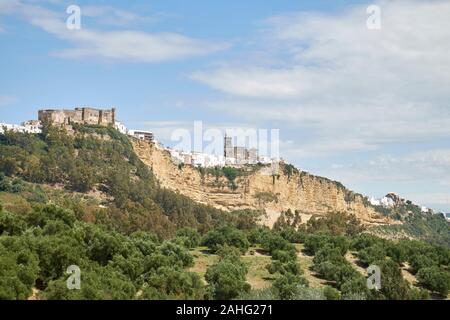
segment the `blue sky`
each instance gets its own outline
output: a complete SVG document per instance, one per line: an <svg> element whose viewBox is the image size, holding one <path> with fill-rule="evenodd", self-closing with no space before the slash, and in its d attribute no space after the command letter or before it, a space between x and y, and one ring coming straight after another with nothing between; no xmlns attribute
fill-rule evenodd
<svg viewBox="0 0 450 320"><path fill-rule="evenodd" d="M358 192L379 197L392 191L412 200L439 210L450 211L450 60L450 1L279 1L208 1L84 1L44 0L0 0L0 122L16 123L37 117L37 109L44 107L71 107L87 105L103 107L117 106L120 118L128 127L152 130L162 142L171 146L170 135L177 128L192 128L194 120L202 120L206 127L222 129L232 127L280 129L281 156L303 169L338 180ZM65 10L72 3L81 7L81 30L67 30L65 23L68 16ZM367 29L367 7L374 2L381 9L381 30Z"/></svg>

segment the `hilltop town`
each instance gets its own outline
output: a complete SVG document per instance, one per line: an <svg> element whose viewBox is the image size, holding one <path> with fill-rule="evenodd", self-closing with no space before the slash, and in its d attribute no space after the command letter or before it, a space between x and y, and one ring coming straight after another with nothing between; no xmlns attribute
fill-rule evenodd
<svg viewBox="0 0 450 320"><path fill-rule="evenodd" d="M73 109L42 109L38 111L38 120L30 120L23 122L19 125L14 124L0 123L0 134L6 131L10 131L34 134L42 133L43 123L49 123L56 126L64 127L68 133L73 132L73 125L88 125L95 126L112 127L121 133L128 136L136 141L144 141L151 142L157 149L169 152L172 163L176 165L189 165L195 167L223 167L227 166L236 167L241 167L246 165L265 164L271 164L278 163L278 159L272 159L266 156L258 154L258 149L234 145L232 136L224 135L223 150L223 155L218 155L192 151L190 152L182 151L167 147L156 140L152 131L129 129L122 122L117 120L117 110L113 107L109 109L102 109L90 107L77 107ZM379 206L387 208L391 208L397 205L406 203L407 201L390 192L388 195L380 199L369 198L370 203L375 206ZM423 214L432 211L428 207L420 206ZM450 214L446 214L442 213L447 220L450 221Z"/></svg>
<svg viewBox="0 0 450 320"><path fill-rule="evenodd" d="M102 109L90 107L77 107L74 109L42 109L38 111L38 120L30 120L23 122L19 125L14 124L0 123L0 133L4 133L7 130L18 132L34 134L38 134L42 132L43 123L49 123L53 125L64 127L69 133L73 131L73 125L85 125L108 126L113 127L121 133L135 139L152 142L160 149L166 150L170 152L173 163L178 164L191 165L197 167L213 167L253 165L258 163L265 164L269 164L279 159L272 159L267 156L258 154L258 149L233 145L233 137L225 135L224 140L224 147L222 155L209 154L195 151L184 151L178 150L165 146L156 140L152 131L128 129L122 122L117 120L117 110L113 107L109 109Z"/></svg>

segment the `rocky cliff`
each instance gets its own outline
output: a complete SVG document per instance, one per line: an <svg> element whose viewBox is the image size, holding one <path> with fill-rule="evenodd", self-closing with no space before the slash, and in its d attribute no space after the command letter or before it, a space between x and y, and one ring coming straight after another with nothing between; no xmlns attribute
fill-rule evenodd
<svg viewBox="0 0 450 320"><path fill-rule="evenodd" d="M303 221L307 221L312 215L325 215L335 211L342 211L355 214L363 223L371 225L387 224L394 222L375 211L366 198L347 189L341 184L337 182L294 169L287 170L285 165L281 164L276 175L269 166L248 166L244 173L233 180L233 187L225 176L214 175L208 170L200 170L188 165L178 166L172 160L169 152L158 148L153 143L134 140L133 144L134 150L144 163L151 167L162 186L176 191L198 202L210 205L220 209L229 211L243 209L265 210L266 214L262 219L262 223L272 226L282 211L290 209L300 211Z"/></svg>

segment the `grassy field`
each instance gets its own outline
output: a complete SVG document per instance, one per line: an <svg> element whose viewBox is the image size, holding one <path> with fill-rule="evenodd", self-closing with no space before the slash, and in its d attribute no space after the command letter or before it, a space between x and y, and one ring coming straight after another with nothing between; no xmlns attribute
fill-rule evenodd
<svg viewBox="0 0 450 320"><path fill-rule="evenodd" d="M254 289L260 289L270 287L271 283L274 279L274 276L269 273L266 268L266 265L270 263L271 258L267 255L261 254L258 248L254 247L249 249L247 253L241 257L248 268L247 281L252 287ZM189 269L189 271L197 273L204 279L207 268L215 263L218 259L217 255L210 253L207 247L198 247L190 251L194 258L194 266ZM251 251L255 254L250 254Z"/></svg>
<svg viewBox="0 0 450 320"><path fill-rule="evenodd" d="M303 276L308 280L310 287L315 288L321 288L327 284L327 281L320 278L316 276L314 272L310 270L310 269L313 264L313 256L309 256L303 253L304 245L302 244L295 244L298 254L298 260L301 268L304 272Z"/></svg>
<svg viewBox="0 0 450 320"><path fill-rule="evenodd" d="M190 272L193 272L198 274L204 279L205 274L208 267L214 264L218 259L217 255L209 253L208 248L206 247L198 247L193 250L191 250L191 253L194 258L194 266L189 269Z"/></svg>
<svg viewBox="0 0 450 320"><path fill-rule="evenodd" d="M253 256L248 253L244 256L241 257L248 268L247 282L251 285L252 289L262 289L270 287L272 282L276 278L268 272L266 266L271 263L271 257L265 254L261 254L256 247L249 250L254 252Z"/></svg>

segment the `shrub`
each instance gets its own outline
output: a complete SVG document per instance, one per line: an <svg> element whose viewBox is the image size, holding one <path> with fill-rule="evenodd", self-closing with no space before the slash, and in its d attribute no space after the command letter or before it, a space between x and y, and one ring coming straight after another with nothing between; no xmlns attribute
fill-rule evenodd
<svg viewBox="0 0 450 320"><path fill-rule="evenodd" d="M370 297L373 299L396 300L408 300L410 296L410 287L407 281L403 277L399 265L394 261L389 259L385 259L385 260L373 262L380 268L381 274L381 289L377 291L378 290L370 290Z"/></svg>
<svg viewBox="0 0 450 320"><path fill-rule="evenodd" d="M279 277L274 281L273 286L276 291L279 298L283 300L292 300L298 292L300 286L308 287L308 283L306 279L302 277L289 273L288 273Z"/></svg>
<svg viewBox="0 0 450 320"><path fill-rule="evenodd" d="M359 260L367 266L371 265L372 263L376 261L385 259L385 258L387 254L385 249L382 245L378 244L374 245L366 248L359 251L358 256Z"/></svg>
<svg viewBox="0 0 450 320"><path fill-rule="evenodd" d="M0 244L0 300L27 299L31 293L31 289L35 280L38 276L39 269L38 264L38 260L35 254L24 248L23 248L18 251L12 251Z"/></svg>
<svg viewBox="0 0 450 320"><path fill-rule="evenodd" d="M295 246L286 240L280 235L272 232L267 236L262 239L263 240L261 244L263 248L271 254L272 254L276 251L290 251L294 253L296 252Z"/></svg>
<svg viewBox="0 0 450 320"><path fill-rule="evenodd" d="M329 286L325 286L323 290L324 295L327 300L339 300L341 299L341 295L339 291L338 290L334 288Z"/></svg>
<svg viewBox="0 0 450 320"><path fill-rule="evenodd" d="M185 237L185 239L184 244L189 248L194 248L200 245L201 239L201 237L197 230L187 227L185 227L180 229L176 232L176 236L179 237Z"/></svg>
<svg viewBox="0 0 450 320"><path fill-rule="evenodd" d="M205 294L205 289L199 275L181 270L175 269L169 266L159 268L157 273L152 274L147 278L147 283L150 287L155 289L159 292L164 294L165 299L184 299L182 300L191 299L203 299Z"/></svg>
<svg viewBox="0 0 450 320"><path fill-rule="evenodd" d="M224 226L209 232L204 236L203 244L207 246L212 252L216 252L219 248L219 247L224 245L233 246L241 250L242 253L245 253L249 249L250 244L246 237L245 233L233 227L229 226Z"/></svg>
<svg viewBox="0 0 450 320"><path fill-rule="evenodd" d="M433 257L427 254L416 254L410 258L410 263L413 273L417 273L420 269L432 267L436 266L436 268L439 264L437 257Z"/></svg>
<svg viewBox="0 0 450 320"><path fill-rule="evenodd" d="M319 250L327 245L338 249L341 255L345 255L349 248L350 244L349 240L347 238L340 236L334 236L319 234L312 234L314 235L309 235L305 237L305 251L313 256Z"/></svg>
<svg viewBox="0 0 450 320"><path fill-rule="evenodd" d="M420 269L417 274L417 278L420 285L434 292L436 292L445 298L447 296L450 290L450 273L435 266Z"/></svg>
<svg viewBox="0 0 450 320"><path fill-rule="evenodd" d="M356 217L357 216L352 215L342 212L333 212L324 217L312 217L307 223L307 231L311 233L323 233L333 235L341 235L354 236L362 232L364 228Z"/></svg>
<svg viewBox="0 0 450 320"><path fill-rule="evenodd" d="M248 292L250 289L250 285L246 281L246 277L247 269L242 263L230 260L231 259L221 259L219 262L209 267L206 273L205 278L209 285L209 289L214 299L229 300L237 297L244 292Z"/></svg>
<svg viewBox="0 0 450 320"><path fill-rule="evenodd" d="M24 220L20 217L14 214L13 214L0 210L0 235L5 234L7 234L11 236L16 235L21 235L24 230L25 232L26 226L26 224Z"/></svg>

